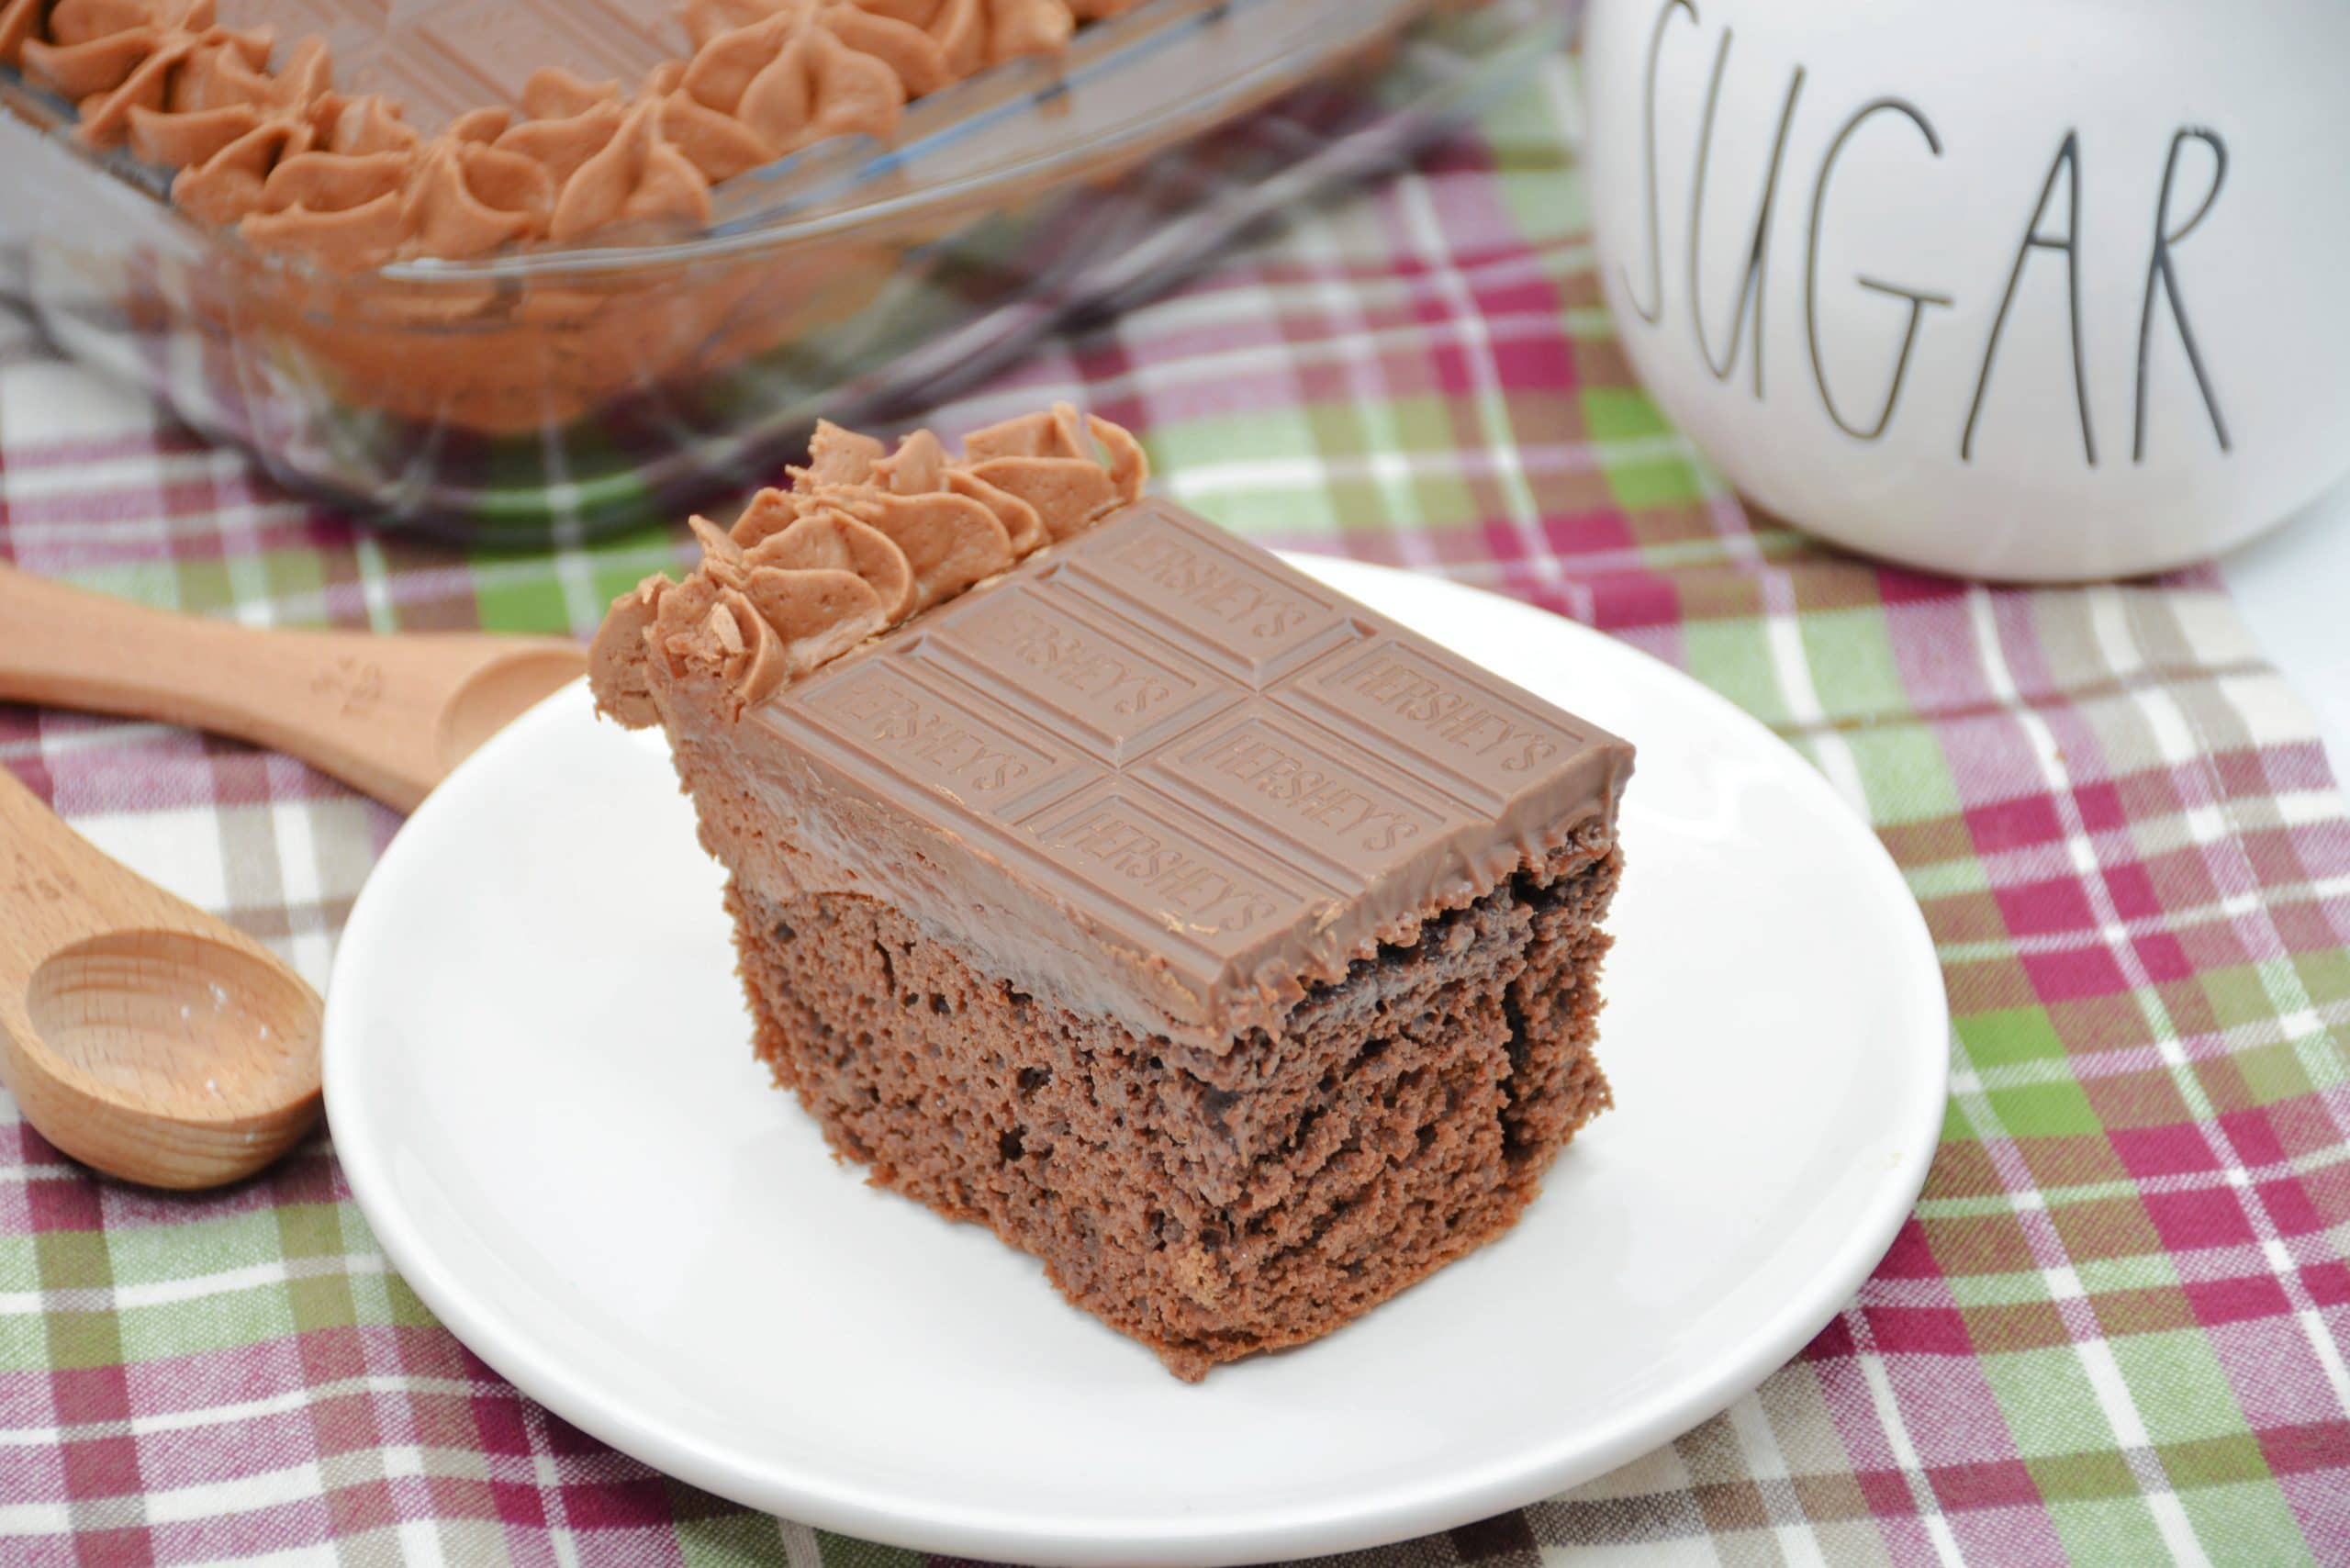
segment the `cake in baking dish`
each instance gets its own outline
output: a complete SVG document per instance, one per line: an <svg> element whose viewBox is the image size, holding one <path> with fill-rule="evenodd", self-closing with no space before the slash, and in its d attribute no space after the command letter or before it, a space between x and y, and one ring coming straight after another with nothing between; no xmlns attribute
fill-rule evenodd
<svg viewBox="0 0 2350 1568"><path fill-rule="evenodd" d="M80 139L172 171L172 200L200 221L234 230L255 250L296 252L338 270L362 270L399 259L467 259L519 243L574 243L614 223L661 218L693 228L710 220L712 186L837 135L893 136L907 104L1012 59L1059 54L1080 25L1130 10L1139 0L684 0L681 6L621 0L590 12L450 0L408 10L346 0L301 6L214 0L0 0L0 62L74 103ZM330 39L314 30L280 47L278 21L326 22L365 50L364 91L339 83ZM647 66L640 82L588 78L550 62L521 74L520 62L551 54Z"/></svg>

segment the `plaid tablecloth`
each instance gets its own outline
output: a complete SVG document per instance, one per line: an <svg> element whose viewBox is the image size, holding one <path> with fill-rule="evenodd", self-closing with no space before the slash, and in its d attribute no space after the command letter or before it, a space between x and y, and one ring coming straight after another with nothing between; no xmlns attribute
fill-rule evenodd
<svg viewBox="0 0 2350 1568"><path fill-rule="evenodd" d="M2312 729L2209 575L2085 591L1996 592L1870 566L1750 520L1635 387L1598 295L1571 158L1574 95L1563 66L1393 185L1302 222L1170 299L1064 342L1015 375L934 416L953 430L1069 395L1145 432L1169 492L1264 543L1354 554L1515 593L1618 634L1729 694L1800 747L1874 823L1926 910L1950 983L1955 1094L1926 1195L1873 1281L1796 1361L1725 1414L1606 1479L1515 1515L1373 1554L1367 1563L1521 1562L1598 1548L1640 1562L2350 1562L2350 831ZM96 1182L0 1110L0 1562L178 1562L265 1551L361 1562L900 1565L912 1555L744 1513L600 1448L521 1398L451 1339L386 1267L321 1137L266 1178L219 1197L174 1199ZM258 623L589 630L610 595L684 553L668 532L547 558L476 558L353 531L50 355L17 322L0 319L0 552L26 569L160 604ZM0 707L0 758L107 850L265 938L321 981L341 922L397 819L291 761L184 731Z"/></svg>

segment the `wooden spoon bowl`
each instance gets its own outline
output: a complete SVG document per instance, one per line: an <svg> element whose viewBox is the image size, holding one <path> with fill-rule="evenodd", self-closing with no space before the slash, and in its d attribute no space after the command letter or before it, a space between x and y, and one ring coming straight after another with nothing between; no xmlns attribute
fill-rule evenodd
<svg viewBox="0 0 2350 1568"><path fill-rule="evenodd" d="M193 1190L250 1176L285 1152L314 1125L320 1106L320 1002L315 992L268 950L226 924L146 882L77 836L3 769L0 773L0 1076L28 1121L59 1149L101 1170L147 1185Z"/></svg>

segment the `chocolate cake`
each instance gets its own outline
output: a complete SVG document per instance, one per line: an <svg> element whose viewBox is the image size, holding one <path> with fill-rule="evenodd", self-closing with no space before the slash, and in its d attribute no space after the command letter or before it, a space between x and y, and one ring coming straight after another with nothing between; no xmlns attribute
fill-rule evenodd
<svg viewBox="0 0 2350 1568"><path fill-rule="evenodd" d="M294 252L337 271L364 270L400 259L467 259L521 243L571 244L615 223L657 219L696 228L711 220L712 186L835 135L893 136L907 103L1013 59L1061 53L1078 26L1129 10L1138 0L684 0L673 23L667 0L611 0L585 18L559 6L510 6L489 0L441 0L405 17L377 3L263 0L0 0L0 62L74 102L80 139L173 171L172 200L201 222L234 230L255 250ZM361 53L370 91L339 87L330 39L315 32L279 50L274 21L330 19L344 48ZM639 85L586 78L550 62L525 74L523 61L554 55L643 69ZM451 101L451 86L471 79L487 100Z"/></svg>
<svg viewBox="0 0 2350 1568"><path fill-rule="evenodd" d="M758 1054L870 1179L1029 1250L1072 1302L1154 1350L1178 1376L1323 1335L1509 1228L1573 1133L1609 1102L1594 1052L1606 912L1620 872L1616 806L1632 760L1628 745L1454 656L1171 504L1142 498L1143 462L1126 432L1064 409L972 435L959 462L923 433L895 452L827 427L790 490L762 492L730 532L699 522L706 557L683 584L655 577L616 604L596 648L596 696L623 723L665 727L708 848L723 862Z"/></svg>

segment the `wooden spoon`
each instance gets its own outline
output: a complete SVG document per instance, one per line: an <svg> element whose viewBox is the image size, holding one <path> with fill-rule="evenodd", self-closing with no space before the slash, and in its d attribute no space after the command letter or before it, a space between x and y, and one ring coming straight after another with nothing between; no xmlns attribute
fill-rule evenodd
<svg viewBox="0 0 2350 1568"><path fill-rule="evenodd" d="M320 1000L308 985L252 938L140 879L73 833L7 772L0 768L0 1077L28 1121L58 1148L98 1170L137 1183L191 1190L234 1182L261 1169L294 1145L317 1119L320 1104Z"/></svg>
<svg viewBox="0 0 2350 1568"><path fill-rule="evenodd" d="M585 672L586 650L567 640L480 633L376 634L340 631L263 630L166 612L47 582L0 566L0 699L127 715L211 730L295 756L403 812L410 811L462 759L527 707Z"/></svg>

